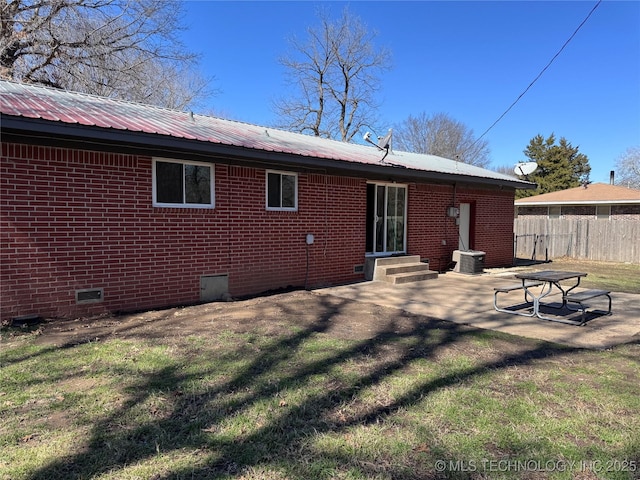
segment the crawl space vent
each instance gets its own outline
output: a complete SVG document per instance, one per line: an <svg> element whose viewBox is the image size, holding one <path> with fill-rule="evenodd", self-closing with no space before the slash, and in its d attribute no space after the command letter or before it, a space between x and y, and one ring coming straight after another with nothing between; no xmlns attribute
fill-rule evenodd
<svg viewBox="0 0 640 480"><path fill-rule="evenodd" d="M76 290L76 304L82 304L95 303L102 302L104 295L103 288L96 288L94 289L88 289Z"/></svg>

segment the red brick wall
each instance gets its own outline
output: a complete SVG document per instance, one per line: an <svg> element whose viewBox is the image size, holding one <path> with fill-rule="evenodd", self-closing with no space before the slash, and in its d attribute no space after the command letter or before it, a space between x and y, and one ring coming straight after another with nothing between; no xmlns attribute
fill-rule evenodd
<svg viewBox="0 0 640 480"><path fill-rule="evenodd" d="M459 189L457 197L460 203L475 203L475 242L472 246L474 250L486 251L485 266L489 268L512 265L513 259L513 226L515 194L513 190L503 190Z"/></svg>
<svg viewBox="0 0 640 480"><path fill-rule="evenodd" d="M494 267L511 265L513 260L513 234L514 190L508 190L470 188L463 186L414 184L409 187L408 216L408 253L430 259L431 268L437 269L442 264L451 260L452 252L459 247L459 229L454 218L447 216L447 207L452 206L459 207L461 203L470 203L472 207L471 229L472 249L486 251L485 267Z"/></svg>
<svg viewBox="0 0 640 480"><path fill-rule="evenodd" d="M152 206L152 158L21 145L3 144L0 165L0 316L4 319L30 314L52 317L87 315L108 311L144 309L199 302L201 275L228 274L231 295L245 295L288 286L316 286L360 280L364 275L354 273L354 266L364 264L366 219L366 179L317 174L299 174L298 212L266 211L265 206L265 170L216 164L215 169L215 209L156 208ZM457 248L458 231L453 220L444 216L452 200L453 186L410 185L408 201L408 252L432 258ZM486 250L488 265L508 264L511 260L513 192L457 189L457 201L476 202L476 248ZM89 288L104 288L104 302L78 306L75 302L75 290ZM306 246L306 233L314 234L315 244Z"/></svg>
<svg viewBox="0 0 640 480"><path fill-rule="evenodd" d="M216 209L157 208L152 206L151 158L3 144L2 169L0 173L1 197L1 295L2 318L33 313L53 317L88 314L119 309L133 310L199 301L201 275L228 274L231 294L241 295L290 286L303 286L307 277L306 258L309 250L308 285L314 285L362 279L362 275L353 273L354 265L363 263L365 218L366 180L317 175L299 175L299 212L266 211L265 206L265 170L220 166L215 167ZM75 289L104 288L104 303L75 305ZM315 235L315 243L307 248L305 241L307 232Z"/></svg>

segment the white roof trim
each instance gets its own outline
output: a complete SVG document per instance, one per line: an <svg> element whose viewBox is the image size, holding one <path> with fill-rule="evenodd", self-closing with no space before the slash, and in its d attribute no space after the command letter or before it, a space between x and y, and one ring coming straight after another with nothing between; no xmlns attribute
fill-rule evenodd
<svg viewBox="0 0 640 480"><path fill-rule="evenodd" d="M515 203L515 206L541 206L539 207L562 205L619 205L640 204L640 200L603 200L601 201L558 201L536 202L528 201L530 202L523 202L519 201Z"/></svg>

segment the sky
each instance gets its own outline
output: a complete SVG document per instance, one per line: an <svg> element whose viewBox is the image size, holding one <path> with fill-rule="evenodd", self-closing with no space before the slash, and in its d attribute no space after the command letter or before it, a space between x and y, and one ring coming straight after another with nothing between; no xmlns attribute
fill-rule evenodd
<svg viewBox="0 0 640 480"><path fill-rule="evenodd" d="M392 69L381 76L382 87L378 95L380 123L391 128L413 115L444 113L469 127L477 139L510 107L559 51L598 2L594 1L495 1L359 1L345 2L285 1L226 1L188 0L183 2L185 31L180 34L186 48L201 55L201 73L212 78L217 93L206 101L199 112L270 127L278 121L272 103L287 92L284 70L277 59L291 51L289 38L306 39L306 28L318 25L317 8L328 8L332 17L339 17L345 7L376 34L375 45L392 51ZM509 112L482 138L488 142L492 169L527 160L523 151L535 135L563 137L590 159L591 181L608 183L616 161L629 147L640 146L640 2L603 0L561 53Z"/></svg>

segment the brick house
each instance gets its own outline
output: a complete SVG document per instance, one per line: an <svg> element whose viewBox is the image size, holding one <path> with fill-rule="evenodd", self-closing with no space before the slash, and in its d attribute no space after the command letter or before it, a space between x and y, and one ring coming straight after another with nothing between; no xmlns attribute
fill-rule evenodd
<svg viewBox="0 0 640 480"><path fill-rule="evenodd" d="M460 247L486 251L486 266L511 265L515 188L529 188L530 184L502 174L434 156L380 150L373 146L349 144L222 119L0 80L2 155L0 161L1 319L30 315L61 317L156 308L211 300L222 291L239 297L290 286L312 287L363 280L365 259L381 256L411 254L432 261L449 258Z"/></svg>
<svg viewBox="0 0 640 480"><path fill-rule="evenodd" d="M600 183L595 183L587 185L519 199L515 201L517 217L566 218L584 218L603 219L615 221L622 220L640 220L640 190L612 184Z"/></svg>

